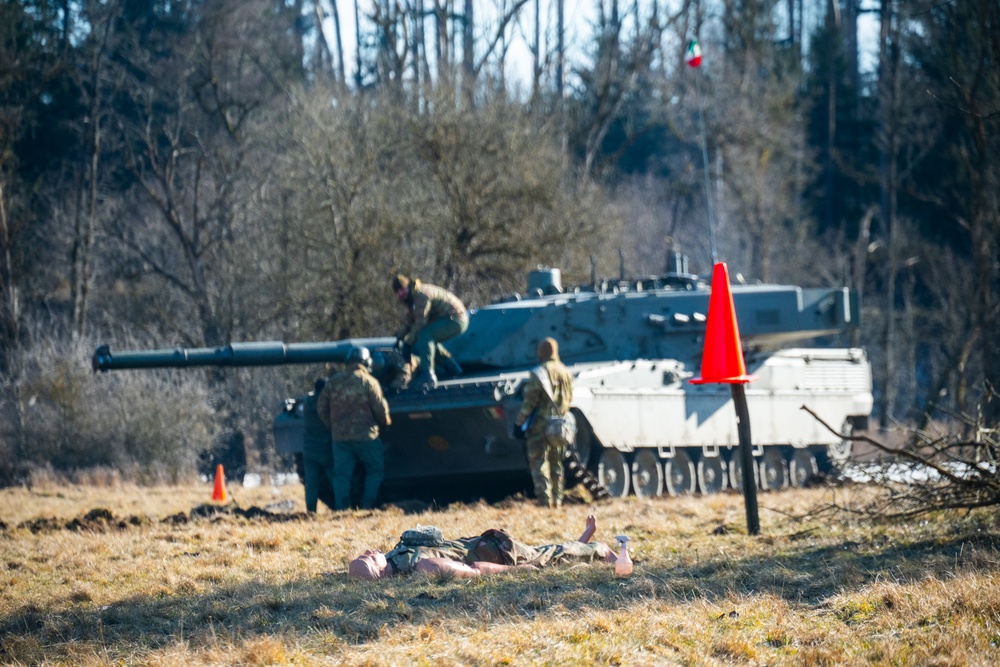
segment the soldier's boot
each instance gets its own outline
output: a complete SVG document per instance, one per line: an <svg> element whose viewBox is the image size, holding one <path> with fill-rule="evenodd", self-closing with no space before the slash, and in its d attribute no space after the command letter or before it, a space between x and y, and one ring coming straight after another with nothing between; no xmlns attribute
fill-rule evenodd
<svg viewBox="0 0 1000 667"><path fill-rule="evenodd" d="M413 371L411 363L406 362L397 364L396 369L396 373L390 384L390 389L397 392L406 390L409 386L412 379Z"/></svg>
<svg viewBox="0 0 1000 667"><path fill-rule="evenodd" d="M413 389L422 389L426 387L430 387L432 388L437 386L437 378L433 370L421 368L409 383L408 388Z"/></svg>
<svg viewBox="0 0 1000 667"><path fill-rule="evenodd" d="M449 354L445 352L444 354L439 354L437 363L445 377L456 377L460 376L462 372L462 368L454 358Z"/></svg>

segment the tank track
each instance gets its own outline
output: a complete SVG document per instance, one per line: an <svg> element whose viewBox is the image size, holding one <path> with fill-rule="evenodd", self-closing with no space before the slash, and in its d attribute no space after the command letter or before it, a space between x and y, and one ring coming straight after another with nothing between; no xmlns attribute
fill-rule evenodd
<svg viewBox="0 0 1000 667"><path fill-rule="evenodd" d="M564 467L570 478L575 484L580 484L590 493L594 500L603 500L612 498L609 492L602 486L595 474L583 466L574 447L567 447L565 451L564 460Z"/></svg>

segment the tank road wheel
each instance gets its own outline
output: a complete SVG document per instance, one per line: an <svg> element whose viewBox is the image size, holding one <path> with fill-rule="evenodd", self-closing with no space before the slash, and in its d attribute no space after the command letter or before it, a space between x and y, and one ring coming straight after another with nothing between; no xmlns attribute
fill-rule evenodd
<svg viewBox="0 0 1000 667"><path fill-rule="evenodd" d="M695 493L697 480L695 467L689 455L684 450L675 450L674 456L664 463L664 467L668 493L672 496Z"/></svg>
<svg viewBox="0 0 1000 667"><path fill-rule="evenodd" d="M738 447L733 450L732 456L728 464L729 478L730 488L743 492L743 476L742 457ZM760 487L760 480L757 462L755 459L754 464L754 471L755 485Z"/></svg>
<svg viewBox="0 0 1000 667"><path fill-rule="evenodd" d="M804 487L812 477L818 473L818 467L816 457L807 449L795 449L790 459L788 464L790 484L794 487Z"/></svg>
<svg viewBox="0 0 1000 667"><path fill-rule="evenodd" d="M620 451L613 449L603 449L598 465L598 479L600 483L612 497L623 497L628 495L630 479L629 466L624 456Z"/></svg>
<svg viewBox="0 0 1000 667"><path fill-rule="evenodd" d="M726 465L721 456L708 457L702 456L697 465L697 473L698 485L702 494L711 494L718 493L725 490L728 486L728 482Z"/></svg>
<svg viewBox="0 0 1000 667"><path fill-rule="evenodd" d="M662 495L664 487L664 475L655 452L647 449L641 449L635 455L631 468L632 472L631 481L636 496L643 497L653 497Z"/></svg>
<svg viewBox="0 0 1000 667"><path fill-rule="evenodd" d="M760 484L763 490L779 490L788 486L788 469L784 458L778 449L770 448L765 451L760 463Z"/></svg>

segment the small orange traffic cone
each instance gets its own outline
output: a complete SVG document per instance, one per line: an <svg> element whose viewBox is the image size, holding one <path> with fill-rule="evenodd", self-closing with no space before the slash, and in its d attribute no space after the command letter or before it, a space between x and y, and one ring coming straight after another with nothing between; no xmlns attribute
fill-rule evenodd
<svg viewBox="0 0 1000 667"><path fill-rule="evenodd" d="M226 502L225 474L222 464L218 464L216 469L212 501Z"/></svg>
<svg viewBox="0 0 1000 667"><path fill-rule="evenodd" d="M754 381L758 377L746 374L745 364L726 263L718 262L714 267L702 360L701 377L689 379L690 384L718 383L741 384Z"/></svg>

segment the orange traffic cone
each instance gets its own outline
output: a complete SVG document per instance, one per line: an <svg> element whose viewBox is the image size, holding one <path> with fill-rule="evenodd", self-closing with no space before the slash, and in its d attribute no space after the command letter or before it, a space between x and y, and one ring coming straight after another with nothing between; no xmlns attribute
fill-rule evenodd
<svg viewBox="0 0 1000 667"><path fill-rule="evenodd" d="M689 379L690 384L718 383L739 384L755 381L758 377L746 374L745 364L726 263L718 262L714 267L702 362L701 377Z"/></svg>
<svg viewBox="0 0 1000 667"><path fill-rule="evenodd" d="M225 476L223 466L222 464L218 464L216 469L212 501L226 502Z"/></svg>

